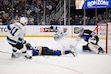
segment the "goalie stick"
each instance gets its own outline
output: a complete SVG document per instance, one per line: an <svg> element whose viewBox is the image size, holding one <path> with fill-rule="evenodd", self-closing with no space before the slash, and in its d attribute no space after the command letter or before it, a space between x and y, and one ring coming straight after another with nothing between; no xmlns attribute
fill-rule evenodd
<svg viewBox="0 0 111 74"><path fill-rule="evenodd" d="M75 56L77 56L76 47L77 46L79 41L77 39L76 42L74 46L74 50Z"/></svg>
<svg viewBox="0 0 111 74"><path fill-rule="evenodd" d="M10 52L2 51L0 51L0 53L11 54Z"/></svg>
<svg viewBox="0 0 111 74"><path fill-rule="evenodd" d="M1 51L0 52L0 53L9 54L13 54L11 52ZM20 55L21 53L20 52L16 53Z"/></svg>
<svg viewBox="0 0 111 74"><path fill-rule="evenodd" d="M76 56L77 56L76 47L77 46L79 41L77 40L76 39L75 45L72 45L71 43L70 47L72 51L73 49L73 51L75 55Z"/></svg>

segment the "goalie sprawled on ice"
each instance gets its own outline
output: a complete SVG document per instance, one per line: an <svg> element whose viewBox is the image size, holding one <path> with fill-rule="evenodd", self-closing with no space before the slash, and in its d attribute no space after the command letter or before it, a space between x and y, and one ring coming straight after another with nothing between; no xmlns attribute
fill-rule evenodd
<svg viewBox="0 0 111 74"><path fill-rule="evenodd" d="M79 37L78 39L82 39L81 38L88 43L86 44L88 45L84 45L83 47L83 51L87 50L92 51L97 51L98 55L100 52L102 53L106 52L102 49L102 47L98 45L99 38L96 33L88 29L80 28L80 32Z"/></svg>

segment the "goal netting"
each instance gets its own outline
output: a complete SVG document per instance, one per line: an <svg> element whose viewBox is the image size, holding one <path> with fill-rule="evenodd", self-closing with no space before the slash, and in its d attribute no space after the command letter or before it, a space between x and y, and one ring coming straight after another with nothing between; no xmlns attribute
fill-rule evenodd
<svg viewBox="0 0 111 74"><path fill-rule="evenodd" d="M99 45L105 50L107 54L111 54L111 23L97 23L97 28L96 26L97 30L97 33L100 39L99 41Z"/></svg>

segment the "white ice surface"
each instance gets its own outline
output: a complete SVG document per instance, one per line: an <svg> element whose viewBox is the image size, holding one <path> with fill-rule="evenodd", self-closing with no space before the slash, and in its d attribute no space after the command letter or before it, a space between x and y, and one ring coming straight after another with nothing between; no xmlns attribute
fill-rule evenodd
<svg viewBox="0 0 111 74"><path fill-rule="evenodd" d="M82 49L82 45L87 44L83 41L80 41L76 47L77 55L78 56L74 57L70 54L61 56L36 56L32 58L34 59L29 60L24 58L24 57L17 58L15 59L11 59L11 54L8 54L0 52L0 74L111 74L111 56L106 54L105 55L101 54L99 55L94 52L83 52ZM37 45L48 46L49 48L56 49L61 49L64 47L62 46L73 44L74 46L75 42L76 44L75 39L67 39L63 41L55 41L51 38L25 38L27 41L28 42L35 46ZM6 38L0 38L0 51L9 52L11 53L11 46L7 43Z"/></svg>

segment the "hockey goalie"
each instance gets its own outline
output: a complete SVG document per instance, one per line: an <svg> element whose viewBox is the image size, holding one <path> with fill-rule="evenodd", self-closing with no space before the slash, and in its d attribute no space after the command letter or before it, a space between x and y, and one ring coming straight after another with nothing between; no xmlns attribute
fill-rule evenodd
<svg viewBox="0 0 111 74"><path fill-rule="evenodd" d="M99 54L102 53L104 53L105 52L102 47L98 45L99 39L99 38L95 32L88 29L80 28L80 32L79 37L78 39L82 39L88 43L85 45L83 45L83 51L89 50L90 51L94 51Z"/></svg>

